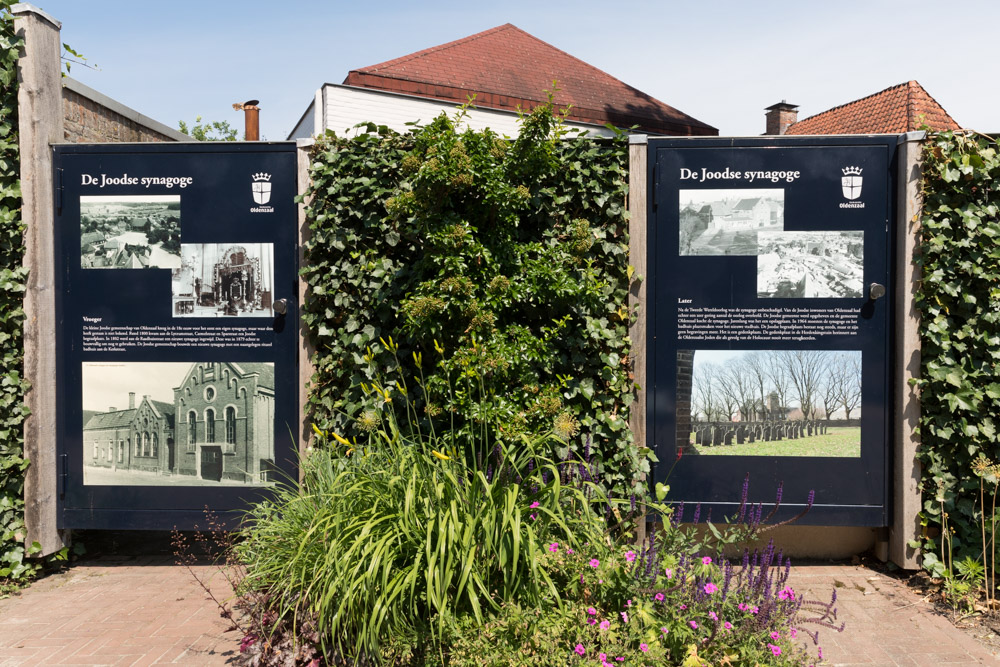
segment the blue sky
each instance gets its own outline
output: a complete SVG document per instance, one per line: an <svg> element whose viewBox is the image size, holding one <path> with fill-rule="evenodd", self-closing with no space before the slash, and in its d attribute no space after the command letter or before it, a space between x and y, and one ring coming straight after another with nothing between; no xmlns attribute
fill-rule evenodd
<svg viewBox="0 0 1000 667"><path fill-rule="evenodd" d="M860 0L786 2L733 0L693 2L624 0L614 3L580 0L574 3L509 0L494 3L390 0L359 2L306 0L290 2L206 0L37 0L37 5L63 23L62 39L100 68L95 71L74 65L70 76L172 127L200 115L242 128L243 114L230 105L250 99L260 99L262 136L273 141L285 139L323 82L340 83L350 69L367 66L472 34L508 22L720 130L723 135L756 135L764 132L764 107L783 100L800 105L800 118L916 78L961 125L982 131L1000 131L1000 89L993 80L1000 69L993 40L986 38L986 27L1000 25L1000 2L985 0L926 1Z"/></svg>

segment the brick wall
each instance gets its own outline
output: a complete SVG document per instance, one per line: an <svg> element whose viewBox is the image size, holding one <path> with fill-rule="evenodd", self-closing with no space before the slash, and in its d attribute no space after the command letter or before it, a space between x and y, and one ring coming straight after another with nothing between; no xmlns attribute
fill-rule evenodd
<svg viewBox="0 0 1000 667"><path fill-rule="evenodd" d="M66 76L63 80L62 92L64 139L71 143L189 141L191 138L105 96Z"/></svg>

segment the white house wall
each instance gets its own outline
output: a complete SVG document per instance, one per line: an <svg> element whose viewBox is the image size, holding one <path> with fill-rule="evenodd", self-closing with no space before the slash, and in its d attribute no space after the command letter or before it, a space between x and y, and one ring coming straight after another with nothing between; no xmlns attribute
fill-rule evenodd
<svg viewBox="0 0 1000 667"><path fill-rule="evenodd" d="M402 133L410 129L407 123L415 122L427 124L442 112L454 114L458 105L452 102L430 100L413 96L338 85L328 84L317 93L312 109L320 108L325 111L323 118L315 117L313 126L333 130L340 136L350 136L358 132L352 128L359 123L374 122ZM500 135L515 136L519 130L516 113L474 108L468 110L465 126L477 130L489 128ZM567 127L585 129L590 135L611 136L612 132L605 127L572 123L566 123ZM288 139L307 138L305 132L309 126L308 111Z"/></svg>

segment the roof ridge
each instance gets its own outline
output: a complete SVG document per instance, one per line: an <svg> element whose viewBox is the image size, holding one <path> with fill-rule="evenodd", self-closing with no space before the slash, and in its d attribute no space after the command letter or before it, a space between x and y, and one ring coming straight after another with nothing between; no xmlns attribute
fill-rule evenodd
<svg viewBox="0 0 1000 667"><path fill-rule="evenodd" d="M915 98L915 94L922 94L931 102L953 123L957 126L961 127L940 103L916 80L909 81L907 107L908 117L907 115L908 130L920 129L916 122L921 122L918 115L911 112L917 105L919 101ZM922 122L925 125L927 121L926 115Z"/></svg>
<svg viewBox="0 0 1000 667"><path fill-rule="evenodd" d="M818 116L826 114L872 98L898 88L909 85L909 81L894 85L879 91L851 101L835 106L802 119L797 120L795 124L809 120Z"/></svg>
<svg viewBox="0 0 1000 667"><path fill-rule="evenodd" d="M427 48L402 56L369 66L349 70L349 72L363 72L369 74L377 74L379 69L394 65L402 64L420 57L469 43L505 29L510 28L524 32L509 22L456 40Z"/></svg>

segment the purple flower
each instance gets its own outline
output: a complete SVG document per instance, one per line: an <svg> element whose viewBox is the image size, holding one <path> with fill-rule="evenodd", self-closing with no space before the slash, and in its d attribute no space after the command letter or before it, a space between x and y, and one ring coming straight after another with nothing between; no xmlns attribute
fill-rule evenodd
<svg viewBox="0 0 1000 667"><path fill-rule="evenodd" d="M586 653L585 648L582 644L577 644L575 648L575 651L578 655L582 656Z"/></svg>

